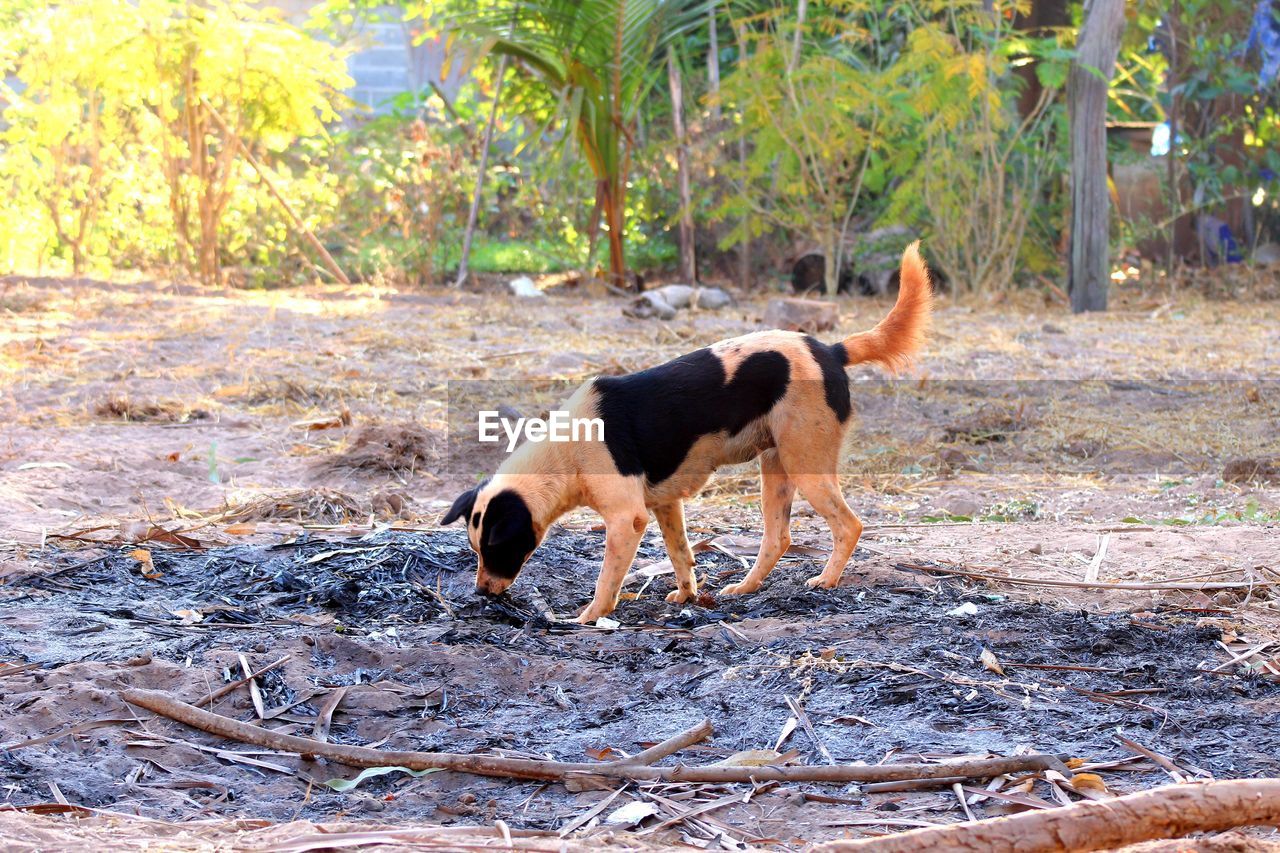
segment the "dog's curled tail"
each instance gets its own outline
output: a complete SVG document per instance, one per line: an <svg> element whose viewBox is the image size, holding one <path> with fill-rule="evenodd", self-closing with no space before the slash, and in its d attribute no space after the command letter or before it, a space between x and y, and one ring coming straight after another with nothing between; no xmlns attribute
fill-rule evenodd
<svg viewBox="0 0 1280 853"><path fill-rule="evenodd" d="M919 252L919 241L905 248L902 258L900 272L900 286L896 302L890 313L871 330L851 335L843 341L846 354L846 365L868 362L879 363L893 372L905 368L923 344L928 329L932 303L932 286L929 273Z"/></svg>

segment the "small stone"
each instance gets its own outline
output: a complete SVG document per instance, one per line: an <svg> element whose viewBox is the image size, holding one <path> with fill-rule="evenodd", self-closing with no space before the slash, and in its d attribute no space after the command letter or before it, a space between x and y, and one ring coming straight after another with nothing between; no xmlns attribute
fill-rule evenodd
<svg viewBox="0 0 1280 853"><path fill-rule="evenodd" d="M1065 329L1051 323L1046 323L1041 326L1041 331L1046 334L1065 334Z"/></svg>
<svg viewBox="0 0 1280 853"><path fill-rule="evenodd" d="M719 288L699 288L694 299L696 307L706 310L718 310L728 306L732 303L732 298L729 293Z"/></svg>
<svg viewBox="0 0 1280 853"><path fill-rule="evenodd" d="M764 327L812 334L829 331L835 327L838 317L838 308L834 303L825 301L793 298L773 299L768 303L763 320Z"/></svg>
<svg viewBox="0 0 1280 853"><path fill-rule="evenodd" d="M622 309L624 315L636 319L646 319L655 318L663 320L672 320L676 315L677 311L656 290L642 294Z"/></svg>
<svg viewBox="0 0 1280 853"><path fill-rule="evenodd" d="M509 287L514 295L520 298L545 298L545 293L538 288L531 278L525 276L521 276L509 282Z"/></svg>

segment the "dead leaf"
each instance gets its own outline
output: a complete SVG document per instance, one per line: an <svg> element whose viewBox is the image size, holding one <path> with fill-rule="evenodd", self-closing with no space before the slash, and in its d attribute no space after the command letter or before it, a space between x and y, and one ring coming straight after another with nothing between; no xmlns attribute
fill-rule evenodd
<svg viewBox="0 0 1280 853"><path fill-rule="evenodd" d="M1087 789L1104 793L1108 793L1108 790L1102 777L1097 774L1088 772L1075 774L1072 778L1068 780L1068 784L1075 790Z"/></svg>
<svg viewBox="0 0 1280 853"><path fill-rule="evenodd" d="M141 576L146 579L157 579L162 577L162 573L155 568L153 562L151 553L145 549L140 548L129 552L129 556L139 563Z"/></svg>
<svg viewBox="0 0 1280 853"><path fill-rule="evenodd" d="M223 530L227 535L250 535L256 532L258 526L253 523L242 523L230 525Z"/></svg>
<svg viewBox="0 0 1280 853"><path fill-rule="evenodd" d="M595 761L606 761L612 756L621 757L613 747L606 746L598 748L585 748L584 753Z"/></svg>
<svg viewBox="0 0 1280 853"><path fill-rule="evenodd" d="M980 656L980 661L987 670L1004 677L1005 673L1001 664L995 654L989 649L984 647Z"/></svg>
<svg viewBox="0 0 1280 853"><path fill-rule="evenodd" d="M762 749L739 751L738 752L710 766L760 767L780 765L795 758L799 754L797 750L792 750L785 753L780 753L774 750Z"/></svg>
<svg viewBox="0 0 1280 853"><path fill-rule="evenodd" d="M192 609L181 609L170 611L172 615L178 617L183 625L192 625L198 623L203 620L203 615L200 611Z"/></svg>

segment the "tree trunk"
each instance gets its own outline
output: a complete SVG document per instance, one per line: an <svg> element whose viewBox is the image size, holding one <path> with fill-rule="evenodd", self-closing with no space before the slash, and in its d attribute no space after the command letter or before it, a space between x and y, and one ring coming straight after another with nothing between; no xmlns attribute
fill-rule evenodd
<svg viewBox="0 0 1280 853"><path fill-rule="evenodd" d="M1065 0L1032 0L1029 13L1015 15L1014 27L1034 37L1043 37L1049 35L1056 28L1071 26L1071 16L1069 3ZM1035 70L1036 64L1032 62L1020 66L1014 69L1014 73L1024 81L1024 87L1018 101L1019 115L1024 118L1031 114L1039 102L1043 89Z"/></svg>
<svg viewBox="0 0 1280 853"><path fill-rule="evenodd" d="M709 42L707 57L708 91L711 103L710 108L712 125L718 128L721 120L721 108L719 100L720 92L720 75L717 21L718 9L716 5L712 5L708 12Z"/></svg>
<svg viewBox="0 0 1280 853"><path fill-rule="evenodd" d="M751 217L749 210L744 206L741 226L743 235L739 248L739 287L745 291L751 286L751 256L752 252ZM740 173L745 176L747 164L747 142L740 134L737 141L737 156ZM738 64L746 61L747 44L745 27L739 26L736 31L738 46Z"/></svg>
<svg viewBox="0 0 1280 853"><path fill-rule="evenodd" d="M695 252L695 239L690 182L687 141L683 110L683 96L682 75L673 50L668 48L667 61L674 131L676 146L677 176L680 204L680 213L678 226L680 274L685 283L692 284L697 281L697 272Z"/></svg>
<svg viewBox="0 0 1280 853"><path fill-rule="evenodd" d="M487 169L487 164L496 122L508 59L507 55L502 55L497 70L497 79L490 114L483 138L476 179L464 234L457 276L453 287L461 287L467 280L469 273L468 266Z"/></svg>
<svg viewBox="0 0 1280 853"><path fill-rule="evenodd" d="M1110 203L1107 185L1107 154L1106 117L1109 82L1113 74L1124 26L1124 0L1086 0L1085 15L1078 41L1077 56L1071 67L1068 83L1071 136L1071 169L1072 215L1069 272L1069 290L1073 312L1106 310L1109 279L1109 223Z"/></svg>
<svg viewBox="0 0 1280 853"><path fill-rule="evenodd" d="M622 181L616 176L612 176L601 182L601 200L607 228L610 259L610 283L619 288L627 288L626 271L623 240L623 232L625 217Z"/></svg>

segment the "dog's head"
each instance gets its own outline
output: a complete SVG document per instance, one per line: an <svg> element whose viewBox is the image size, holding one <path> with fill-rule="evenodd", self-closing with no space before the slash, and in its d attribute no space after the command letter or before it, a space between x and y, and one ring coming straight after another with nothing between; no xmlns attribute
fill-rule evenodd
<svg viewBox="0 0 1280 853"><path fill-rule="evenodd" d="M461 494L441 520L443 526L462 518L465 522L471 546L478 556L476 591L494 596L504 592L515 579L526 561L540 542L545 531L537 527L525 499L514 489L496 487L486 482Z"/></svg>

